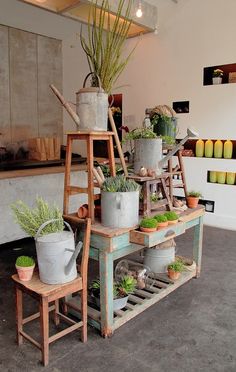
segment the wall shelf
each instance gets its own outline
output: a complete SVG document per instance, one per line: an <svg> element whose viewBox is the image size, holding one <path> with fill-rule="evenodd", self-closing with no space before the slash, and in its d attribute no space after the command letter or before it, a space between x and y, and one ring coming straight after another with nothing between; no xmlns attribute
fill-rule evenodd
<svg viewBox="0 0 236 372"><path fill-rule="evenodd" d="M209 85L213 85L212 81L213 71L216 69L218 69L222 70L224 74L223 73L222 84L223 84L236 83L236 63L232 63L232 64L219 65L207 67L206 66L203 70L203 84L204 86ZM221 85L221 84L219 84L217 85Z"/></svg>

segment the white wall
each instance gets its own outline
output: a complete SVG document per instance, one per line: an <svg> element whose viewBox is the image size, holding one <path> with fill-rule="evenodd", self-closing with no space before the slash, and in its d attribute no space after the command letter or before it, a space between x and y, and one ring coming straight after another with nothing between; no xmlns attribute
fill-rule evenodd
<svg viewBox="0 0 236 372"><path fill-rule="evenodd" d="M159 0L159 31L158 35L151 34L145 35L138 45L130 62L117 85L129 84L130 87L123 89L125 96L125 114L128 118L128 124L135 117L133 125L139 126L143 120L145 107L152 107L159 104L167 104L172 105L172 101L190 100L190 113L179 115L180 138L184 135L186 127L190 124L198 130L202 138L236 138L235 128L236 118L236 107L235 102L236 84L227 84L219 86L203 86L203 67L212 65L232 63L236 62L235 36L236 32L236 24L235 20L236 6L235 0L222 1L218 0L179 0L177 5L169 0ZM128 41L128 44L134 45L137 39Z"/></svg>

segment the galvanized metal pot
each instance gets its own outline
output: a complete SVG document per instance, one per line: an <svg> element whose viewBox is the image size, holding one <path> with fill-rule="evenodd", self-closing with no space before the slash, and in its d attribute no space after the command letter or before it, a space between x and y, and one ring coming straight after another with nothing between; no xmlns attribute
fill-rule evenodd
<svg viewBox="0 0 236 372"><path fill-rule="evenodd" d="M109 227L118 228L124 228L135 227L139 222L139 191L123 192L112 192L102 191L101 196L101 219L102 225Z"/></svg>
<svg viewBox="0 0 236 372"><path fill-rule="evenodd" d="M108 94L104 92L100 84L100 80L97 76L99 83L99 87L85 87L87 80L91 73L86 76L83 84L83 88L79 90L76 94L76 111L79 117L80 121L80 131L107 131L108 119Z"/></svg>
<svg viewBox="0 0 236 372"><path fill-rule="evenodd" d="M160 172L160 170L158 166L158 162L162 159L162 139L160 138L155 138L153 139L136 139L134 142L134 171L137 175L138 174L141 167L143 167L149 169L153 169L158 175Z"/></svg>

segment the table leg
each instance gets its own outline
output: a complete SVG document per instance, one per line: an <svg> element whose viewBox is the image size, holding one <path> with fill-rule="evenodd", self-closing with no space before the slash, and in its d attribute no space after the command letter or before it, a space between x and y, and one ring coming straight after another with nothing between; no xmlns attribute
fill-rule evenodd
<svg viewBox="0 0 236 372"><path fill-rule="evenodd" d="M193 251L193 258L196 263L197 266L196 271L196 277L198 278L200 275L201 268L202 250L203 231L203 216L202 216L200 217L199 218L199 224L194 227L194 232Z"/></svg>
<svg viewBox="0 0 236 372"><path fill-rule="evenodd" d="M107 337L111 336L113 332L112 328L113 322L113 257L111 253L105 253L101 252L99 256L100 283L100 300L101 322L101 333L103 337Z"/></svg>
<svg viewBox="0 0 236 372"><path fill-rule="evenodd" d="M21 334L21 332L23 329L23 307L22 296L22 292L16 285L16 314L17 332L17 341L18 345L21 345L23 342L23 338Z"/></svg>

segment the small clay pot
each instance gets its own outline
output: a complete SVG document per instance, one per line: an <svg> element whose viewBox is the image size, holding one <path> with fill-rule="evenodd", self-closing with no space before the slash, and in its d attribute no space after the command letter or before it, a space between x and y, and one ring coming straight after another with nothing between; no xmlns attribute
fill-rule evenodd
<svg viewBox="0 0 236 372"><path fill-rule="evenodd" d="M88 204L85 204L80 207L79 208L77 212L78 217L82 219L86 218L88 214Z"/></svg>
<svg viewBox="0 0 236 372"><path fill-rule="evenodd" d="M199 198L195 197L188 196L187 198L187 202L188 208L196 208L198 204L199 200Z"/></svg>
<svg viewBox="0 0 236 372"><path fill-rule="evenodd" d="M164 222L158 222L157 230L160 229L164 228L168 226L168 221Z"/></svg>
<svg viewBox="0 0 236 372"><path fill-rule="evenodd" d="M16 267L19 278L22 281L30 281L32 278L35 265L27 267L24 267L15 265L15 267Z"/></svg>
<svg viewBox="0 0 236 372"><path fill-rule="evenodd" d="M170 269L168 269L168 277L173 280L178 280L180 277L181 273L179 272L174 271Z"/></svg>
<svg viewBox="0 0 236 372"><path fill-rule="evenodd" d="M154 169L147 169L147 174L150 178L151 177L155 178L156 177L156 173Z"/></svg>
<svg viewBox="0 0 236 372"><path fill-rule="evenodd" d="M174 225L178 223L178 219L170 221L168 221L168 225Z"/></svg>
<svg viewBox="0 0 236 372"><path fill-rule="evenodd" d="M141 227L140 225L140 230L143 232L147 232L147 233L151 232L155 232L156 231L156 227L154 228L149 228Z"/></svg>

